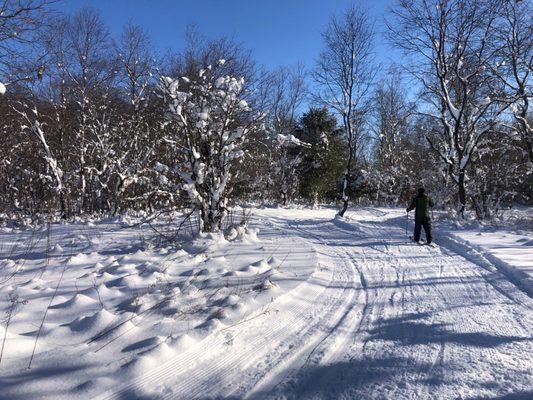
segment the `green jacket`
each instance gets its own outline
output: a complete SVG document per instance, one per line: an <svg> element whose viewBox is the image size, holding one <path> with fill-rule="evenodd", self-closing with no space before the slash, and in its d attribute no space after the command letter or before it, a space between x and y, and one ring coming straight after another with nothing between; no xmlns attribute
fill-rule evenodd
<svg viewBox="0 0 533 400"><path fill-rule="evenodd" d="M419 195L412 200L411 205L407 208L407 212L411 211L411 210L415 209L415 220L422 220L429 217L429 208L434 206L433 201L425 194L421 196Z"/></svg>

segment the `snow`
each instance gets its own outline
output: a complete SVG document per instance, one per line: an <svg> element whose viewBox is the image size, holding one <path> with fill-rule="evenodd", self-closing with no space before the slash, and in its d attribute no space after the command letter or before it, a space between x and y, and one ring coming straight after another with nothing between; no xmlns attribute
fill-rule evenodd
<svg viewBox="0 0 533 400"><path fill-rule="evenodd" d="M452 228L449 223L445 224L440 228L445 236L457 245L462 246L465 250L497 268L533 298L533 237L530 231L520 229L512 230L507 227L498 227L490 224L486 226L477 224Z"/></svg>
<svg viewBox="0 0 533 400"><path fill-rule="evenodd" d="M344 218L335 216L336 208L254 208L249 226L234 226L224 231L167 242L135 217L52 224L49 242L45 230L0 228L0 313L13 312L7 332L5 323L0 326L0 338L7 337L0 365L1 398L79 399L84 398L424 398L492 398L519 395L531 389L533 361L531 350L532 298L524 282L531 278L533 233L528 228L459 226L443 219L435 222L435 247L417 246L406 239L404 210L381 208L350 209ZM170 225L161 217L149 222L157 231L169 233L181 217L175 214ZM38 335L36 351L29 371L27 366ZM50 304L40 334L39 326Z"/></svg>
<svg viewBox="0 0 533 400"><path fill-rule="evenodd" d="M458 120L460 115L460 114L459 110L455 107L451 100L448 100L447 102L448 108L452 115L455 120Z"/></svg>
<svg viewBox="0 0 533 400"><path fill-rule="evenodd" d="M302 141L291 134L285 134L287 135L281 134L277 134L277 139L280 143L282 145L293 144L297 146L307 147L311 147L310 146L309 144Z"/></svg>
<svg viewBox="0 0 533 400"><path fill-rule="evenodd" d="M481 233L466 232L455 235L459 238L475 248L512 278L533 297L533 238L530 236L517 235L509 232Z"/></svg>
<svg viewBox="0 0 533 400"><path fill-rule="evenodd" d="M0 95L4 95L6 92L6 87L1 81L0 83Z"/></svg>

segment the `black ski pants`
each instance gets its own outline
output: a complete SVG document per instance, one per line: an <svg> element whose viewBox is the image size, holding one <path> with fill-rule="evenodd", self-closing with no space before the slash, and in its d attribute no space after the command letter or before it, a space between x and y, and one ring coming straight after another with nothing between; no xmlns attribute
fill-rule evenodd
<svg viewBox="0 0 533 400"><path fill-rule="evenodd" d="M414 238L414 240L418 242L420 240L421 232L421 228L424 227L424 230L426 235L427 243L431 243L432 241L431 222L430 218L425 218L421 219L415 219Z"/></svg>

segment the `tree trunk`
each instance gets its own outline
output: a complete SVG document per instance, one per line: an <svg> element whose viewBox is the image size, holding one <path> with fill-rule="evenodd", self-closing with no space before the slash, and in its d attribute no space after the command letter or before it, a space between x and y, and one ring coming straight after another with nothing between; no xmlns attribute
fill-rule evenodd
<svg viewBox="0 0 533 400"><path fill-rule="evenodd" d="M465 179L465 173L464 169L459 171L458 182L458 186L459 204L460 202L458 217L464 219L464 212L466 208L466 200Z"/></svg>
<svg viewBox="0 0 533 400"><path fill-rule="evenodd" d="M348 206L348 200L346 199L347 200L343 200L343 205L341 209L338 214L342 218L347 210Z"/></svg>
<svg viewBox="0 0 533 400"><path fill-rule="evenodd" d="M60 205L61 215L61 219L64 219L64 221L67 217L66 209L66 205L63 193L64 192L60 191L59 196Z"/></svg>
<svg viewBox="0 0 533 400"><path fill-rule="evenodd" d="M528 138L526 138L526 145L529 158L529 161L533 163L533 141Z"/></svg>
<svg viewBox="0 0 533 400"><path fill-rule="evenodd" d="M347 131L348 137L348 143L349 153L348 157L346 170L342 187L341 196L343 203L342 207L338 214L341 217L343 217L348 207L348 197L346 191L349 185L351 176L350 174L353 160L354 159L353 136L353 132L351 123L350 118L350 113L348 116L344 116L344 123Z"/></svg>

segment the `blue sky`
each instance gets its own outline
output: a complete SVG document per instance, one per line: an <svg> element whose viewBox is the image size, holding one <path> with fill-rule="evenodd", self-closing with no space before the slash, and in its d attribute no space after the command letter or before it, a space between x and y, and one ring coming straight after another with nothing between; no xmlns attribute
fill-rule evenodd
<svg viewBox="0 0 533 400"><path fill-rule="evenodd" d="M192 22L198 26L200 33L210 38L215 38L223 34L234 39L253 51L254 59L270 68L282 65L292 65L302 61L308 68L312 67L321 47L321 39L320 34L332 14L341 12L351 4L351 0L62 0L57 6L64 11L71 12L87 6L99 9L105 22L113 34L118 34L126 23L130 21L145 28L157 49L163 51L168 48L179 50L183 48L185 27ZM376 19L376 58L381 65L387 65L397 53L391 51L381 34L384 29L383 18L392 0L361 0L371 16Z"/></svg>

